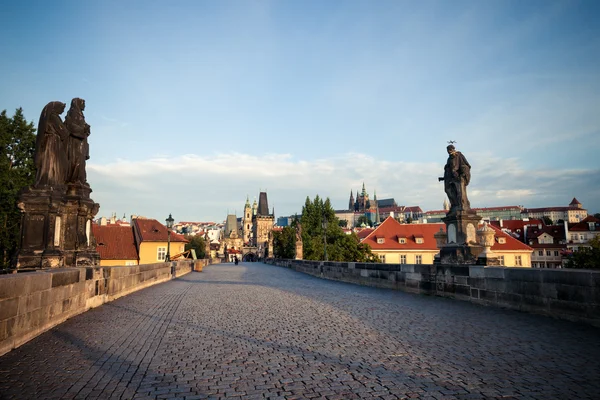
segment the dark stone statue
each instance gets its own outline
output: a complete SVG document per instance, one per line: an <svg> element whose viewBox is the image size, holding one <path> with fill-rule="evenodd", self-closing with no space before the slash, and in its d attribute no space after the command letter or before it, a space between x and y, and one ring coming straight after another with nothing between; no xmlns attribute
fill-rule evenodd
<svg viewBox="0 0 600 400"><path fill-rule="evenodd" d="M64 112L66 104L58 101L54 101L47 104L42 111L39 121L34 160L37 169L34 187L38 188L47 187L60 187L64 185L67 178L67 156L66 150L69 133L60 116Z"/></svg>
<svg viewBox="0 0 600 400"><path fill-rule="evenodd" d="M458 211L470 211L470 203L467 196L467 186L470 181L470 165L463 154L455 149L452 144L446 147L449 155L447 162L444 169L444 177L440 177L439 180L444 182L444 188L450 202L450 206L449 214L454 214Z"/></svg>
<svg viewBox="0 0 600 400"><path fill-rule="evenodd" d="M39 122L34 159L36 170L35 184L21 191L17 205L22 214L19 251L14 262L17 268L50 268L98 265L99 258L92 229L92 222L100 206L90 198L91 186L86 182L85 161L89 156L87 137L90 133L90 127L85 121L83 114L85 103L84 99L74 98L63 123L60 116L65 110L66 104L58 101L49 102L42 111Z"/></svg>
<svg viewBox="0 0 600 400"><path fill-rule="evenodd" d="M65 125L70 134L68 148L68 164L69 168L67 177L67 181L71 183L78 183L83 185L87 185L86 167L86 160L89 159L89 146L87 138L90 134L90 126L86 122L83 113L85 106L85 100L78 98L74 98L71 103L71 106L65 119Z"/></svg>

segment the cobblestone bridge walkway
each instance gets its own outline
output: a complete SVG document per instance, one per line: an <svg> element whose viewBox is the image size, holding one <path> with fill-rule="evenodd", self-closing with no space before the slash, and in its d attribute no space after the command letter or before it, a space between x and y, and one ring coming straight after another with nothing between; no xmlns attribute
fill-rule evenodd
<svg viewBox="0 0 600 400"><path fill-rule="evenodd" d="M29 399L54 398L150 399L257 398L286 399L312 398L335 399L370 398L472 399L489 398L542 399L598 399L600 395L600 329L539 316L479 306L447 299L409 294L322 280L286 269L258 263L245 263L235 266L229 264L208 266L203 273L196 273L137 292L73 318L0 358L0 398Z"/></svg>

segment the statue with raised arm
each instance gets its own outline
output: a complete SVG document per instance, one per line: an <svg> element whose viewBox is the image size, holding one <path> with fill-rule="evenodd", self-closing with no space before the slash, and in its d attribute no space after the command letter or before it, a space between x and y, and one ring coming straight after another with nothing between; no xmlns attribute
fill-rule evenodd
<svg viewBox="0 0 600 400"><path fill-rule="evenodd" d="M69 133L60 116L65 110L66 104L59 101L54 101L47 104L42 111L39 121L34 159L36 170L36 178L34 187L38 188L45 187L54 187L63 186L67 178L67 152L66 148L68 140Z"/></svg>
<svg viewBox="0 0 600 400"><path fill-rule="evenodd" d="M470 203L467 196L467 187L470 181L470 165L463 154L455 149L454 145L450 144L447 148L449 156L444 169L444 176L439 178L439 181L444 181L444 188L450 202L450 209L448 214L456 214L457 211L470 211Z"/></svg>
<svg viewBox="0 0 600 400"><path fill-rule="evenodd" d="M69 132L68 157L68 163L69 167L68 171L67 180L70 183L79 183L83 185L87 185L86 165L86 160L89 159L89 146L87 138L90 134L90 126L86 122L83 113L85 106L85 100L78 98L73 98L71 104L71 106L65 119L65 124Z"/></svg>

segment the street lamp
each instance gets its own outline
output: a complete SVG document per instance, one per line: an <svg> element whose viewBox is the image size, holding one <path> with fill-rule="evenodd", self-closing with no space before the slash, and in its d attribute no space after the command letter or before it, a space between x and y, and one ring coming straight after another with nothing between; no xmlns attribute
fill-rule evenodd
<svg viewBox="0 0 600 400"><path fill-rule="evenodd" d="M168 262L170 261L170 236L171 230L173 226L174 220L171 214L169 214L169 216L166 220L166 224L168 236L168 241L167 250L165 258L165 261Z"/></svg>
<svg viewBox="0 0 600 400"><path fill-rule="evenodd" d="M323 215L323 222L322 224L324 232L324 261L327 261L327 249L326 232L328 224L328 223L325 212Z"/></svg>

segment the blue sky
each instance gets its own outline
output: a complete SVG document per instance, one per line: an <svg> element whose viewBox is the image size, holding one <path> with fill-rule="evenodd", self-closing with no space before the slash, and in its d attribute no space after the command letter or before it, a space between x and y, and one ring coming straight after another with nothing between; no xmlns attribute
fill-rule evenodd
<svg viewBox="0 0 600 400"><path fill-rule="evenodd" d="M446 159L445 142L454 139L473 167L469 190L472 207L519 205L530 207L566 205L576 196L590 212L600 212L600 2L594 1L487 1L96 1L12 2L3 6L0 21L3 87L0 93L0 109L23 107L26 117L36 124L43 105L52 100L86 99L86 118L92 129L88 175L94 200L101 204L100 215L139 214L162 219L171 212L176 220L223 220L228 211L240 214L247 195L252 199L265 189L278 217L299 212L306 196L330 197L336 209L346 207L350 191L360 189L363 181L371 195L375 189L379 198L394 197L399 204L420 206L424 209L439 209L446 195L437 181Z"/></svg>

